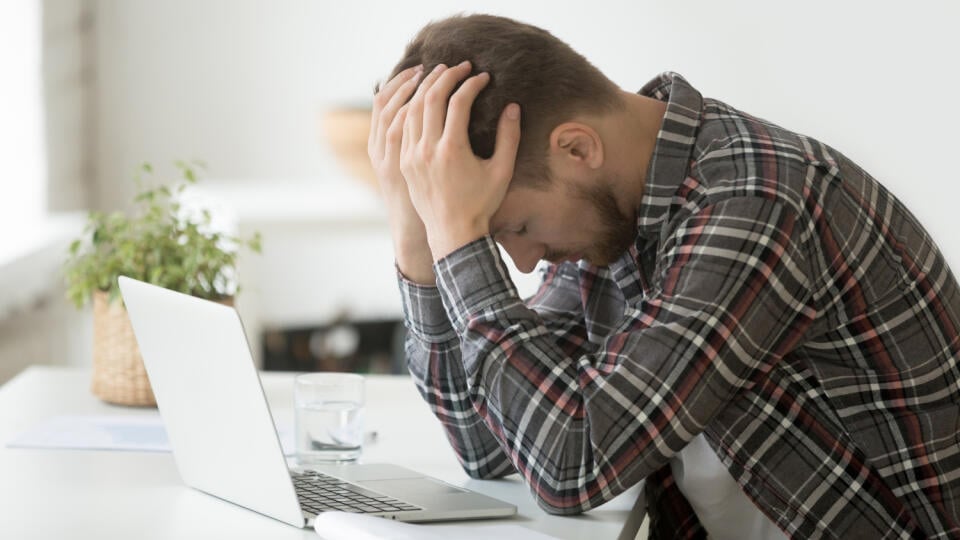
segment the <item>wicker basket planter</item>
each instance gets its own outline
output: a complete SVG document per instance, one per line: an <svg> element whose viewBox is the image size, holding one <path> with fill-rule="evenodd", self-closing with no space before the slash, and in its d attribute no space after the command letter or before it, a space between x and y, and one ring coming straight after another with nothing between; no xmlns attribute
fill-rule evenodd
<svg viewBox="0 0 960 540"><path fill-rule="evenodd" d="M120 405L154 407L156 401L143 362L128 315L121 301L109 303L107 293L103 291L95 291L93 298L94 328L93 333L93 375L91 389L94 395L106 402ZM227 305L234 305L231 297L219 302Z"/></svg>
<svg viewBox="0 0 960 540"><path fill-rule="evenodd" d="M126 310L121 302L108 303L108 292L96 291L93 298L94 327L93 346L93 376L91 389L94 395L107 402L123 405L140 406L155 406L156 402L152 391Z"/></svg>

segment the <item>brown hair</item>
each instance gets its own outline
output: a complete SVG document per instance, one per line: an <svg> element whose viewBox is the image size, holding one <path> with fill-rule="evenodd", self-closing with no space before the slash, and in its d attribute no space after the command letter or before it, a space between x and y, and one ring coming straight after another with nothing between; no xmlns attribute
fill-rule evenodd
<svg viewBox="0 0 960 540"><path fill-rule="evenodd" d="M469 123L469 138L474 153L481 158L489 158L493 153L498 120L505 106L511 102L521 105L521 138L512 185L543 186L551 180L546 161L549 144L548 137L554 127L580 113L600 113L618 108L621 102L617 86L571 47L543 29L507 18L488 15L458 15L427 24L408 45L402 58L391 74L391 78L406 68L422 64L426 74L440 63L452 66L469 59L473 73L488 72L491 80L474 102Z"/></svg>

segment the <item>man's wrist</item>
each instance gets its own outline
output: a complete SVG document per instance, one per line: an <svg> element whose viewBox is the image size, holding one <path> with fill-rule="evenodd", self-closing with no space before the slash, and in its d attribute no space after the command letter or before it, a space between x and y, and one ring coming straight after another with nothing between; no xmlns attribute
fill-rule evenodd
<svg viewBox="0 0 960 540"><path fill-rule="evenodd" d="M399 256L396 259L397 269L405 279L415 284L425 286L434 286L436 282L436 277L431 266L426 266L419 263L404 259Z"/></svg>
<svg viewBox="0 0 960 540"><path fill-rule="evenodd" d="M421 285L435 285L435 277L432 266L433 262L432 255L427 240L426 232L418 217L416 221L399 219L393 219L391 225L396 265L399 272L408 280Z"/></svg>
<svg viewBox="0 0 960 540"><path fill-rule="evenodd" d="M434 226L426 232L434 263L460 248L489 234L489 223L452 222L441 226Z"/></svg>
<svg viewBox="0 0 960 540"><path fill-rule="evenodd" d="M415 283L423 285L434 285L436 280L432 265L433 261L431 252L425 238L418 242L407 239L395 240L394 248L397 268L405 278Z"/></svg>

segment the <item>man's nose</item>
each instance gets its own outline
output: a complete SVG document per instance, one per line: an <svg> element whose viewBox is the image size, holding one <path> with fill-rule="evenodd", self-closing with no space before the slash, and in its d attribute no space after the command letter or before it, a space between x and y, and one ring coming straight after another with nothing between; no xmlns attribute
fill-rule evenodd
<svg viewBox="0 0 960 540"><path fill-rule="evenodd" d="M529 273L533 271L545 252L544 248L536 243L528 241L513 234L507 233L508 234L499 235L495 238L507 252L513 261L518 270L524 273Z"/></svg>

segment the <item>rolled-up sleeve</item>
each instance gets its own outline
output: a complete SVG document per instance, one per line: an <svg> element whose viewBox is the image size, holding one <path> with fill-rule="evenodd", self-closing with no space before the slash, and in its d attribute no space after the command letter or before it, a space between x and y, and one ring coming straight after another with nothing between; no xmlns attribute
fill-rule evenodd
<svg viewBox="0 0 960 540"><path fill-rule="evenodd" d="M466 377L462 365L459 339L447 317L437 288L408 281L398 270L397 274L407 335L404 345L408 369L420 393L434 414L439 419L463 469L473 478L494 478L515 472L512 464L503 451L499 442L492 434L474 408L466 389Z"/></svg>

